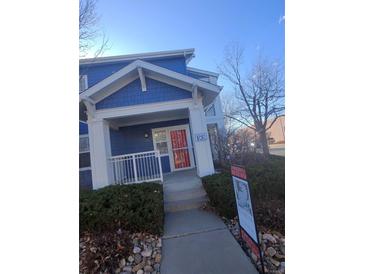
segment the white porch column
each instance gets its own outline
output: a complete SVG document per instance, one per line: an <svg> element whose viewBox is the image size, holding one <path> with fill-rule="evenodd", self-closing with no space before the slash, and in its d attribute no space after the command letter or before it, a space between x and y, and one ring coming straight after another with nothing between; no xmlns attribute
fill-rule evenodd
<svg viewBox="0 0 365 274"><path fill-rule="evenodd" d="M202 177L208 175L214 174L214 169L211 149L208 134L204 110L201 102L197 102L190 107L189 108L189 117L193 138L194 150L198 176Z"/></svg>
<svg viewBox="0 0 365 274"><path fill-rule="evenodd" d="M109 159L111 155L109 124L106 120L101 119L99 120L92 120L88 121L89 140L92 175L93 189L98 189L110 185L112 182L112 173L111 166L109 163Z"/></svg>

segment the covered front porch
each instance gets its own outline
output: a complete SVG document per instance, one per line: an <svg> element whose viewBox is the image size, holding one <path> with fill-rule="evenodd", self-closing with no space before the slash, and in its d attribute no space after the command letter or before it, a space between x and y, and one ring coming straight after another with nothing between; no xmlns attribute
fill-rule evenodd
<svg viewBox="0 0 365 274"><path fill-rule="evenodd" d="M142 106L126 107L117 109L100 110L96 111L93 118L88 120L91 164L93 185L94 190L112 184L125 184L156 181L164 181L164 175L184 170L196 170L196 174L201 177L214 172L212 157L203 108L195 105L192 100L187 99L157 105L151 104Z"/></svg>
<svg viewBox="0 0 365 274"><path fill-rule="evenodd" d="M112 183L117 184L134 183L164 180L163 174L195 168L195 163L194 150L189 118L189 112L187 108L182 110L166 111L149 114L118 118L108 119L109 125L111 155L110 160L112 171Z"/></svg>

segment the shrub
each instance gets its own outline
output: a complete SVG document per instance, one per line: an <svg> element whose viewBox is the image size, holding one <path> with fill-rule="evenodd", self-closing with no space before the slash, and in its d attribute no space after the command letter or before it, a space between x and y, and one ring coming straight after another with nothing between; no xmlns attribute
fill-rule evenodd
<svg viewBox="0 0 365 274"><path fill-rule="evenodd" d="M95 232L120 228L134 232L146 232L161 235L163 230L163 219L164 215L163 206L163 194L162 185L155 183L143 183L141 184L108 186L99 190L80 192L79 210L80 224L80 232Z"/></svg>
<svg viewBox="0 0 365 274"><path fill-rule="evenodd" d="M251 184L251 190L253 198L258 201L281 200L285 200L285 159L282 157L270 157L270 159L257 163L253 163L246 165L248 179Z"/></svg>
<svg viewBox="0 0 365 274"><path fill-rule="evenodd" d="M247 159L243 162L245 165L249 182L251 187L251 195L255 205L256 211L257 223L271 229L276 229L284 233L285 190L285 158L273 156L266 160L259 156L253 158ZM226 170L219 174L203 177L202 182L212 205L220 216L231 219L237 215L237 211L232 180L229 170Z"/></svg>
<svg viewBox="0 0 365 274"><path fill-rule="evenodd" d="M237 216L237 212L235 199L233 186L231 177L229 173L221 173L203 177L202 181L205 189L210 200L210 204L215 208L219 215L227 218L231 219L236 216Z"/></svg>

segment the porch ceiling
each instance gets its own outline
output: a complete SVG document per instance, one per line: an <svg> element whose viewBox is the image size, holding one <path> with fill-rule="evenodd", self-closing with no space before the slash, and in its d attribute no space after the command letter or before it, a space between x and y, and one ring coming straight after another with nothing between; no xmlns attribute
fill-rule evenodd
<svg viewBox="0 0 365 274"><path fill-rule="evenodd" d="M174 120L183 119L189 118L189 113L188 109L176 109L178 110L164 111L151 113L138 115L128 116L110 119L107 119L113 127L120 127L134 125L158 122Z"/></svg>

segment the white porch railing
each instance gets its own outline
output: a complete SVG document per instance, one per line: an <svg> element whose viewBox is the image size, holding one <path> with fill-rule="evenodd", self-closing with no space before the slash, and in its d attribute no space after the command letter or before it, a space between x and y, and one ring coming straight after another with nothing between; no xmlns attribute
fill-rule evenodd
<svg viewBox="0 0 365 274"><path fill-rule="evenodd" d="M113 180L114 184L122 184L135 183L157 181L163 181L163 176L161 163L161 159L159 151L150 151L146 152L120 155L111 157L110 160L112 166L113 176Z"/></svg>

